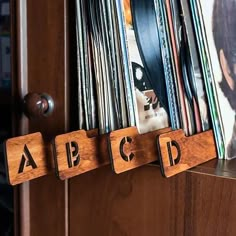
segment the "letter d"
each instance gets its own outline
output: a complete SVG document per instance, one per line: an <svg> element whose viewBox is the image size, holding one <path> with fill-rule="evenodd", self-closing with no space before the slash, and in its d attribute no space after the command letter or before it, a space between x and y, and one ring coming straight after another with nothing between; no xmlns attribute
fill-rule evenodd
<svg viewBox="0 0 236 236"><path fill-rule="evenodd" d="M170 164L171 166L175 165L179 163L181 158L181 150L179 145L176 141L172 140L172 141L167 142L167 147L168 153ZM173 148L172 150L172 147L175 147L177 151L177 156L175 157L173 157L172 152Z"/></svg>

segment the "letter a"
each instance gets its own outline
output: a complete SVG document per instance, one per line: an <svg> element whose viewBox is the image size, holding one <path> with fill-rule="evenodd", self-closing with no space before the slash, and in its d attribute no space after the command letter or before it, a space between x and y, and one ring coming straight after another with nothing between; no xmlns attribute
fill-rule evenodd
<svg viewBox="0 0 236 236"><path fill-rule="evenodd" d="M23 172L25 167L30 166L32 166L33 169L37 168L37 166L30 152L29 151L28 147L25 144L24 149L21 160L18 172L18 174Z"/></svg>

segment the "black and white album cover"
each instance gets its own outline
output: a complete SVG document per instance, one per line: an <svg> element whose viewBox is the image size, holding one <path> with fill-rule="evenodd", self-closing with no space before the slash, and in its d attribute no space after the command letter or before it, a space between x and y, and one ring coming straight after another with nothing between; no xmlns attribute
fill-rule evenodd
<svg viewBox="0 0 236 236"><path fill-rule="evenodd" d="M137 127L140 133L144 133L170 126L169 123L168 115L166 111L160 104L158 97L153 90L150 80L147 76L150 76L142 60L138 46L134 27L133 23L132 7L131 9L132 0L123 0L123 8L125 19L125 26L127 41L127 45L131 66L132 74L135 86L135 94L138 111ZM150 35L146 35L147 41ZM156 80L158 80L158 75L156 75Z"/></svg>
<svg viewBox="0 0 236 236"><path fill-rule="evenodd" d="M235 54L236 46L236 20L235 16L236 8L236 0L230 0L225 1L217 0L209 0L207 1L201 0L199 1L203 17L207 38L210 55L217 92L218 99L223 126L224 133L225 153L224 157L228 159L236 157L236 125L235 121L236 101L235 85L236 79L236 52Z"/></svg>

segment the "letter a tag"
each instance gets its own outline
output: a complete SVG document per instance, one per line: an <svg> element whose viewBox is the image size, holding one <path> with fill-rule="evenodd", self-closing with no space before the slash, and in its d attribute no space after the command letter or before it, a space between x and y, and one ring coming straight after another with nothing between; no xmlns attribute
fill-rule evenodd
<svg viewBox="0 0 236 236"><path fill-rule="evenodd" d="M19 184L36 178L45 175L49 173L47 166L46 147L42 137L41 133L35 133L27 135L13 138L9 139L5 142L5 155L8 174L8 180L11 185Z"/></svg>

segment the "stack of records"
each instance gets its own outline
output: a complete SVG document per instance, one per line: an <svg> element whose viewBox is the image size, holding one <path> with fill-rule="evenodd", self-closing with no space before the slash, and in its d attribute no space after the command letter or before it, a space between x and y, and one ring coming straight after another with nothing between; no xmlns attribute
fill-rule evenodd
<svg viewBox="0 0 236 236"><path fill-rule="evenodd" d="M236 4L232 0L225 2L218 0L205 1L201 0L99 0L76 0L76 14L78 78L78 94L79 128L88 130L98 128L101 133L108 133L114 130L132 126L136 126L140 134L163 128L170 127L174 130L182 128L187 136L206 131L212 128L214 132L219 158L232 157L236 155L236 141L234 141L234 125L235 121L234 112L236 108L233 97L234 93L234 80L236 73L234 58L236 54L233 51L235 39L233 32L234 21L232 14Z"/></svg>
<svg viewBox="0 0 236 236"><path fill-rule="evenodd" d="M234 47L236 40L236 30L235 32L236 21L234 15L236 8L236 2L232 0L227 1L215 0L204 1L202 0L192 0L190 3L191 10L193 18L195 31L198 38L198 47L202 54L202 65L204 65L205 81L208 96L209 106L211 113L212 123L217 145L219 158L224 158L228 159L236 157L235 114L236 107L235 90L234 86L236 75L235 64L236 66L236 55Z"/></svg>

